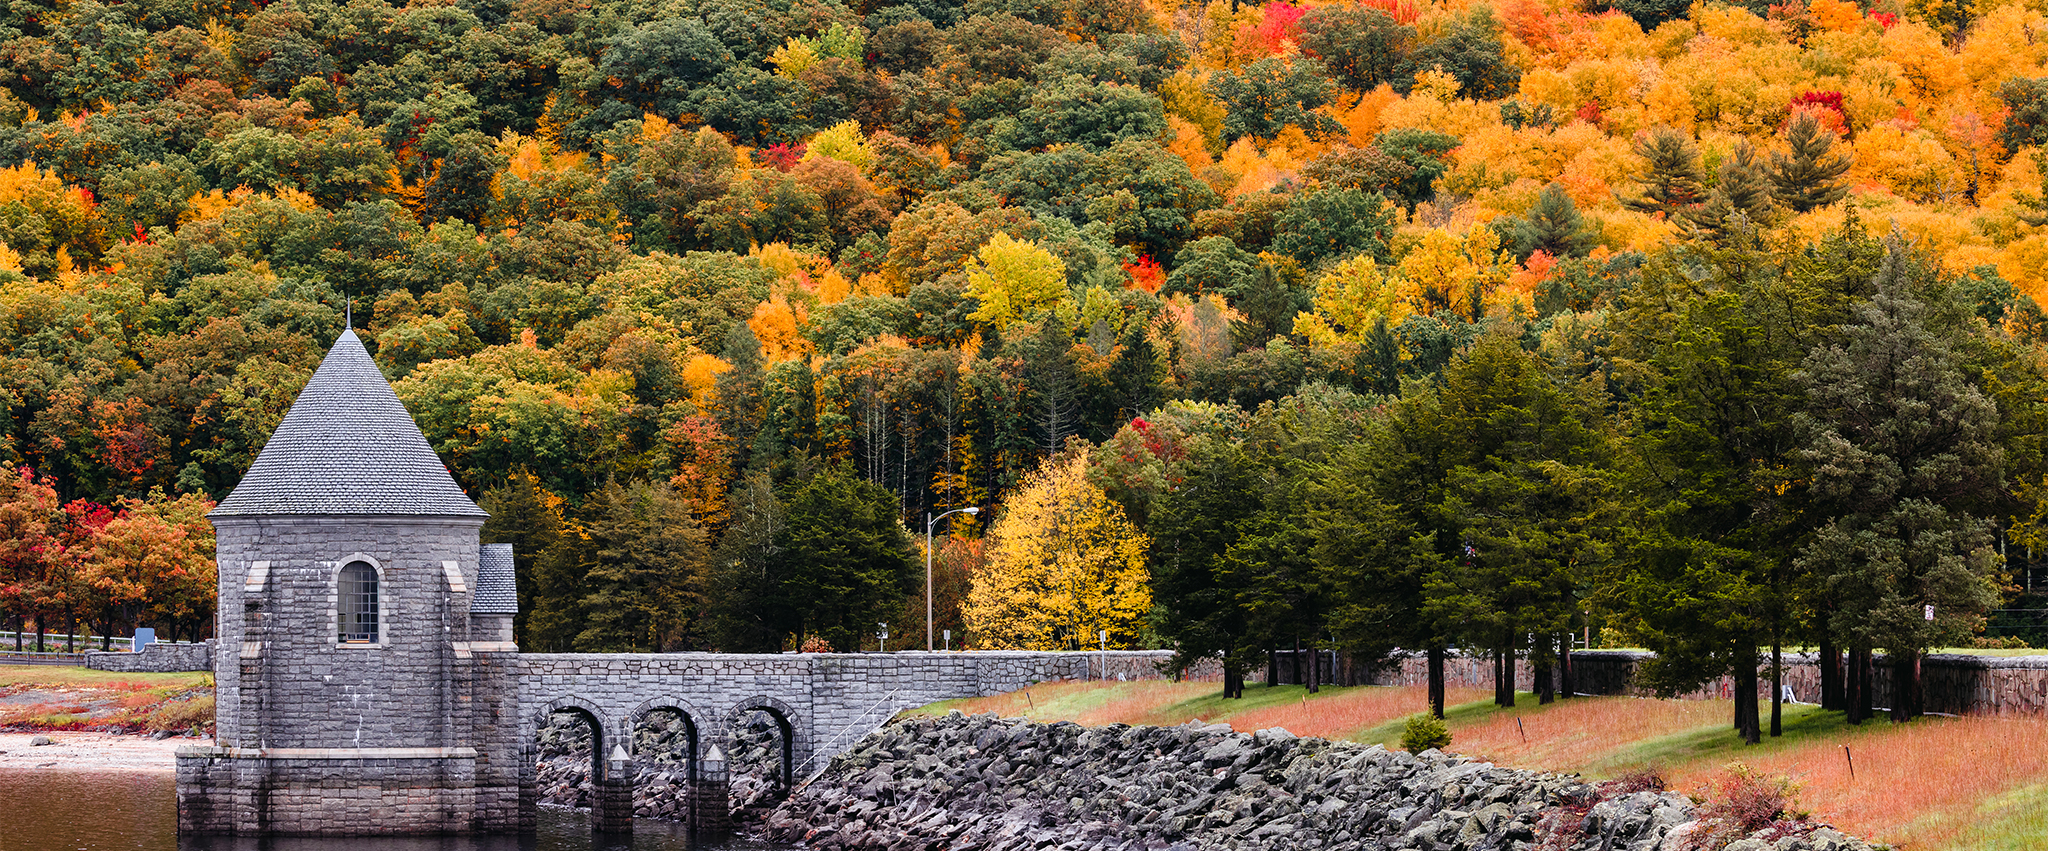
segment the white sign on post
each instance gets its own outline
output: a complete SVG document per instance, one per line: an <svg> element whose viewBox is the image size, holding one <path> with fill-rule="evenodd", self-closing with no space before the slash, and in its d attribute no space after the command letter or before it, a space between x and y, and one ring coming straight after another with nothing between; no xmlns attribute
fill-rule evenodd
<svg viewBox="0 0 2048 851"><path fill-rule="evenodd" d="M1930 604L1924 606L1924 620L1931 621L1935 620L1935 607Z"/></svg>

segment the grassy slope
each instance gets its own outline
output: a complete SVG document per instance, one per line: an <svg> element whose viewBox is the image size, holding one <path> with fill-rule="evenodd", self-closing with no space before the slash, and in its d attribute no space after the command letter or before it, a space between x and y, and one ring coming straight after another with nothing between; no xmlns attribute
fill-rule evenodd
<svg viewBox="0 0 2048 851"><path fill-rule="evenodd" d="M1660 772L1674 788L1698 794L1726 775L1729 764L1738 760L1768 774L1790 777L1800 786L1799 803L1825 822L1912 849L2027 849L2048 847L2048 721L1932 718L1901 726L1879 721L1858 728L1812 706L1786 706L1784 735L1757 746L1743 746L1731 730L1729 702L1586 697L1541 706L1524 694L1513 709L1492 707L1490 690L1452 688L1447 720L1454 737L1453 750L1508 765L1604 778L1647 767ZM1228 723L1243 731L1278 726L1299 734L1394 745L1406 716L1423 707L1421 688L1327 688L1315 696L1296 686L1249 687L1243 701L1224 701L1215 683L1136 683L1051 683L1008 695L937 703L916 712L939 715L951 709L1090 724L1122 723L1177 724L1196 719ZM1855 760L1855 777L1848 772L1848 756Z"/></svg>
<svg viewBox="0 0 2048 851"><path fill-rule="evenodd" d="M213 705L211 673L201 672L158 674L109 672L58 666L0 666L0 729L33 730L49 729L182 730L211 723Z"/></svg>

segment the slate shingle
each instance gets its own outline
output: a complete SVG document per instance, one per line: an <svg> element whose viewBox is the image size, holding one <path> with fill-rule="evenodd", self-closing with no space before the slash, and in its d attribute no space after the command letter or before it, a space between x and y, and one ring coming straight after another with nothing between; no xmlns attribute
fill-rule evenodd
<svg viewBox="0 0 2048 851"><path fill-rule="evenodd" d="M473 614L518 614L518 606L516 593L513 545L509 543L480 545L479 570L477 584L469 611Z"/></svg>
<svg viewBox="0 0 2048 851"><path fill-rule="evenodd" d="M234 491L211 512L212 517L287 515L417 515L459 517L488 516L458 486L351 329L341 335Z"/></svg>

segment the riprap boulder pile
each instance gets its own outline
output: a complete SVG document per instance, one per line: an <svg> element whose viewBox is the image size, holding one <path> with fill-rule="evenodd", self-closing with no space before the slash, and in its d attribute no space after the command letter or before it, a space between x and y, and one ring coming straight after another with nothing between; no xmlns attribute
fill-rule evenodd
<svg viewBox="0 0 2048 851"><path fill-rule="evenodd" d="M1678 794L1599 787L1572 777L1516 770L1431 751L1416 755L1293 735L1278 729L1243 735L1223 725L1085 727L956 714L898 721L863 740L766 817L767 837L827 851L938 849L1000 851L1105 849L1275 851L1395 849L1541 851L1677 851L1708 835L1688 798ZM1821 826L1780 823L1724 846L1733 851L1868 851L1868 845Z"/></svg>

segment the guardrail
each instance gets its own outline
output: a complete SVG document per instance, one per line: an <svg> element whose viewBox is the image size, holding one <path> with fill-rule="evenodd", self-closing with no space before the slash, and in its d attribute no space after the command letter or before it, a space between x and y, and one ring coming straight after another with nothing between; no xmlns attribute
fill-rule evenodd
<svg viewBox="0 0 2048 851"><path fill-rule="evenodd" d="M38 665L83 667L85 663L85 652L40 652L26 651L17 653L10 650L0 651L0 665Z"/></svg>

